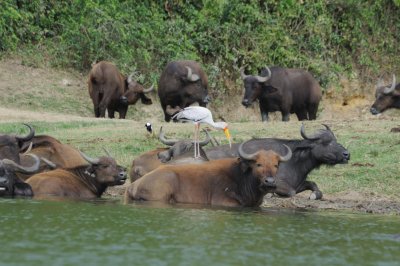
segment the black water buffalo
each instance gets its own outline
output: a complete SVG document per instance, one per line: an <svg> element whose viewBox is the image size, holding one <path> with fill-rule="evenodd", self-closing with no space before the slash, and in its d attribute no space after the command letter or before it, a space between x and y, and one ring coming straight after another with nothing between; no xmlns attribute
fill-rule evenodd
<svg viewBox="0 0 400 266"><path fill-rule="evenodd" d="M94 106L94 111L95 117L105 117L105 112L107 108L109 118L114 118L114 113L119 112L119 118L124 119L128 109L128 105L136 103L139 98L140 98L143 104L151 104L152 100L145 96L145 93L152 91L153 87L146 89L136 81L132 80L132 74L128 78L121 74L117 67L113 63L102 61L93 65L88 78L88 90Z"/></svg>
<svg viewBox="0 0 400 266"><path fill-rule="evenodd" d="M23 182L18 178L17 173L32 174L37 173L39 169L40 161L36 155L28 154L33 160L33 164L30 166L23 166L11 160L7 159L0 159L0 196L5 196L9 197L18 196L23 196L32 197L33 193L32 189L30 185Z"/></svg>
<svg viewBox="0 0 400 266"><path fill-rule="evenodd" d="M173 108L177 106L184 108L196 102L201 106L206 107L206 106L210 99L208 95L208 80L207 76L198 63L194 61L184 60L180 61L173 61L167 64L160 77L158 85L158 94L165 117L165 121L169 122L172 116L166 112L167 105L169 105Z"/></svg>
<svg viewBox="0 0 400 266"><path fill-rule="evenodd" d="M284 157L272 151L261 150L250 154L244 152L242 148L244 144L239 146L238 152L241 158L228 158L196 164L167 165L161 166L132 183L126 190L125 195L125 202L128 203L135 200L160 201L167 203L183 203L204 204L226 206L245 206L252 207L260 205L269 187L274 187L274 177L280 163L290 159L292 153L289 148Z"/></svg>
<svg viewBox="0 0 400 266"><path fill-rule="evenodd" d="M305 190L312 190L311 199L322 199L322 194L315 182L306 180L308 175L312 170L317 168L322 165L332 165L346 163L350 160L350 152L337 142L336 138L330 128L325 125L326 129L319 131L312 136L307 136L304 130L303 124L300 131L303 140L294 140L270 138L254 139L248 142L245 148L247 152L254 152L261 148L267 150L273 149L278 152L282 152L281 148L283 144L287 145L291 149L293 153L292 157L289 161L281 163L276 176L276 187L270 191L282 196L292 196ZM238 156L238 148L239 144L233 144L231 149L227 145L211 148L205 150L207 157L211 160L222 158Z"/></svg>
<svg viewBox="0 0 400 266"><path fill-rule="evenodd" d="M25 181L32 187L35 198L61 197L72 198L83 198L88 199L101 197L108 186L123 185L126 179L126 169L123 167L118 165L114 159L108 156L105 156L97 158L91 158L81 152L81 155L89 164L72 168L62 169L62 168L40 173L32 176Z"/></svg>
<svg viewBox="0 0 400 266"><path fill-rule="evenodd" d="M0 159L2 159L6 158L12 160L17 163L20 163L20 159L19 154L20 153L22 148L25 143L29 143L32 139L34 137L35 131L30 125L26 124L23 124L29 128L29 132L26 136L21 136L13 134L0 134Z"/></svg>
<svg viewBox="0 0 400 266"><path fill-rule="evenodd" d="M245 91L242 103L245 107L249 107L254 101L258 100L261 113L262 121L268 121L268 112L280 111L282 115L282 121L289 121L289 117L291 113L295 113L299 120L315 120L318 108L322 95L320 86L316 79L307 71L300 69L293 69L277 67L271 67L271 69L266 68L261 72L261 76L245 75L243 67L241 70L241 76L244 82Z"/></svg>
<svg viewBox="0 0 400 266"><path fill-rule="evenodd" d="M394 74L392 84L385 86L379 86L376 88L375 97L375 101L370 109L370 112L374 115L381 113L390 108L396 108L400 109L400 84L399 82L396 86L396 78Z"/></svg>

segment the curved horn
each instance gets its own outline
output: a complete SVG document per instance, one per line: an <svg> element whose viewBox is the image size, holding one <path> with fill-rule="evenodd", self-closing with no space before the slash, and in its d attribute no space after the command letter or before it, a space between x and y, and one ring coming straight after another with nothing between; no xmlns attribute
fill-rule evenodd
<svg viewBox="0 0 400 266"><path fill-rule="evenodd" d="M128 76L127 81L128 84L132 82L132 78L134 74L134 72L133 72Z"/></svg>
<svg viewBox="0 0 400 266"><path fill-rule="evenodd" d="M249 76L244 73L244 68L246 67L243 66L239 69L241 77L243 80L247 78Z"/></svg>
<svg viewBox="0 0 400 266"><path fill-rule="evenodd" d="M268 75L264 77L265 76L256 76L254 77L258 80L257 81L261 83L265 82L270 79L272 74L271 73L271 69L270 71L269 67L265 67L268 72Z"/></svg>
<svg viewBox="0 0 400 266"><path fill-rule="evenodd" d="M143 89L143 93L148 93L154 90L154 85L153 83L151 87L147 89Z"/></svg>
<svg viewBox="0 0 400 266"><path fill-rule="evenodd" d="M328 125L324 124L322 124L326 129L327 130L331 132L332 132L332 131Z"/></svg>
<svg viewBox="0 0 400 266"><path fill-rule="evenodd" d="M206 134L207 138L206 136L206 139L200 142L199 143L200 146L204 146L208 144L211 140L211 138L207 131L208 130L203 129L203 130Z"/></svg>
<svg viewBox="0 0 400 266"><path fill-rule="evenodd" d="M113 158L110 152L104 147L103 148L103 149L107 155L108 157Z"/></svg>
<svg viewBox="0 0 400 266"><path fill-rule="evenodd" d="M283 146L285 146L288 151L286 155L284 156L280 156L280 160L281 162L285 162L291 159L292 155L292 150L287 145L283 144Z"/></svg>
<svg viewBox="0 0 400 266"><path fill-rule="evenodd" d="M26 155L31 151L33 146L33 142L31 141L29 144L28 148L27 149L22 155Z"/></svg>
<svg viewBox="0 0 400 266"><path fill-rule="evenodd" d="M57 168L57 165L51 161L43 157L39 158L47 165L52 169L53 169L53 170Z"/></svg>
<svg viewBox="0 0 400 266"><path fill-rule="evenodd" d="M241 143L238 149L239 156L244 159L247 160L253 160L253 159L257 154L259 152L257 152L250 154L247 153L243 151L243 147L246 143L250 141L249 139L248 141Z"/></svg>
<svg viewBox="0 0 400 266"><path fill-rule="evenodd" d="M192 74L192 69L190 67L186 66L184 66L188 69L187 78L187 79L193 82L194 82L200 79L200 77L196 74Z"/></svg>
<svg viewBox="0 0 400 266"><path fill-rule="evenodd" d="M383 94L388 94L394 91L394 90L396 86L396 79L395 74L393 74L393 78L391 87L386 87L383 92L385 93Z"/></svg>
<svg viewBox="0 0 400 266"><path fill-rule="evenodd" d="M307 136L304 130L304 123L302 123L300 132L302 137L307 140L311 140L311 141L319 139L319 137L311 136Z"/></svg>
<svg viewBox="0 0 400 266"><path fill-rule="evenodd" d="M2 160L3 164L10 167L15 171L26 174L31 174L35 173L39 170L40 164L40 160L36 155L32 154L27 154L27 155L32 157L35 161L33 165L28 167L23 166L14 162L14 161L8 159L4 159Z"/></svg>
<svg viewBox="0 0 400 266"><path fill-rule="evenodd" d="M30 140L34 137L35 131L29 124L25 124L24 122L24 125L28 127L30 130L30 132L25 136L16 136L15 138L19 141L26 141Z"/></svg>
<svg viewBox="0 0 400 266"><path fill-rule="evenodd" d="M164 144L169 146L173 146L177 141L178 143L178 140L172 140L174 139L167 140L165 137L164 133L162 129L162 125L160 128L159 138L160 142L162 142Z"/></svg>
<svg viewBox="0 0 400 266"><path fill-rule="evenodd" d="M220 144L214 137L210 135L209 131L205 129L203 129L203 130L211 140L211 143L213 147L218 146L220 146Z"/></svg>
<svg viewBox="0 0 400 266"><path fill-rule="evenodd" d="M97 158L94 159L83 153L83 152L79 150L79 152L84 159L91 164L94 164L95 165L99 163L101 161L99 160L101 159Z"/></svg>

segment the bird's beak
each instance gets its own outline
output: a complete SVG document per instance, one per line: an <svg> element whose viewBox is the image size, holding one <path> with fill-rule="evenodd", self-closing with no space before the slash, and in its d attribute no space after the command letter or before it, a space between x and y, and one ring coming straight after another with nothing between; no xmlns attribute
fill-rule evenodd
<svg viewBox="0 0 400 266"><path fill-rule="evenodd" d="M228 128L226 128L228 127L224 128L224 132L226 136L227 140L228 139L230 147L231 149L231 136Z"/></svg>

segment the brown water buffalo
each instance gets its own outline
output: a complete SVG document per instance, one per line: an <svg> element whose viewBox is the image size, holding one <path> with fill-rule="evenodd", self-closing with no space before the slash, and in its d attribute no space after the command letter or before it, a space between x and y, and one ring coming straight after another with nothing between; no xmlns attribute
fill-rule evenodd
<svg viewBox="0 0 400 266"><path fill-rule="evenodd" d="M128 203L134 200L157 201L169 203L186 203L203 204L227 206L259 206L269 187L274 186L274 177L278 168L279 162L289 160L291 156L290 148L285 156L281 156L274 152L262 150L252 154L245 153L242 148L244 144L239 146L239 152L240 158L233 158L211 161L200 164L170 165L164 165L145 175L134 182L126 189L125 196L125 202Z"/></svg>
<svg viewBox="0 0 400 266"><path fill-rule="evenodd" d="M396 78L394 74L393 75L393 80L391 84L386 86L379 86L376 88L375 97L375 101L370 109L370 112L374 115L381 113L390 108L396 108L400 109L400 84L399 82L396 86Z"/></svg>
<svg viewBox="0 0 400 266"><path fill-rule="evenodd" d="M61 143L60 141L50 136L46 135L38 135L33 137L31 141L31 148L29 153L37 155L39 158L43 158L48 160L52 162L58 168L72 168L78 166L86 165L87 161L83 158L78 150L71 146L66 144ZM21 159L21 165L32 165L32 157L23 156ZM43 172L46 171L54 169L42 161L40 165L40 169L39 172ZM25 180L32 175L21 174L17 174L21 179ZM26 143L22 146L21 150L24 151L29 148L27 143Z"/></svg>
<svg viewBox="0 0 400 266"><path fill-rule="evenodd" d="M203 159L197 160L193 160L193 153L194 145L193 140L186 140L168 139L167 140L161 126L159 136L159 140L164 144L170 146L169 148L159 148L146 152L133 160L132 162L131 169L129 175L131 183L132 182L149 172L162 165L165 163L170 163L175 164L193 162L191 163L197 162L195 163L208 160L202 148L200 148L201 158ZM204 146L210 142L210 137L207 133L207 138L203 141L200 142L200 147Z"/></svg>
<svg viewBox="0 0 400 266"><path fill-rule="evenodd" d="M121 74L115 65L109 62L101 61L94 65L89 73L88 84L88 90L94 106L94 111L95 117L105 117L105 112L107 108L109 118L114 118L114 112L119 112L119 118L124 119L128 109L128 105L136 103L139 98L140 98L143 104L151 104L152 100L145 96L145 93L152 91L153 87L146 89L136 81L132 80L132 74L127 78Z"/></svg>
<svg viewBox="0 0 400 266"><path fill-rule="evenodd" d="M181 61L173 61L167 64L160 77L158 85L158 94L165 117L165 121L169 122L171 119L171 115L166 112L167 105L169 105L173 108L178 106L184 108L196 102L201 106L206 107L206 106L210 99L208 95L208 81L207 76L198 63L194 61L183 60Z"/></svg>
<svg viewBox="0 0 400 266"><path fill-rule="evenodd" d="M101 196L108 186L120 185L124 184L126 177L126 169L118 165L113 158L104 156L102 157L93 159L82 153L80 154L90 165L78 166L73 168L63 169L58 169L37 174L30 177L25 181L32 187L35 198L57 197L76 198L81 198L88 199L101 197Z"/></svg>
<svg viewBox="0 0 400 266"><path fill-rule="evenodd" d="M282 115L282 121L289 121L289 117L291 113L295 113L299 120L315 120L318 108L322 95L320 86L316 79L307 71L300 69L295 69L276 67L271 67L271 69L267 68L262 71L260 76L245 75L242 67L241 71L241 76L244 82L245 91L242 103L245 107L249 107L254 101L258 100L262 121L268 121L268 112L280 111Z"/></svg>
<svg viewBox="0 0 400 266"><path fill-rule="evenodd" d="M304 125L301 125L300 133L303 138L302 140L296 140L269 138L254 139L249 141L244 149L248 152L253 152L260 149L269 150L273 150L281 153L283 144L287 145L294 152L290 160L281 163L276 176L276 187L270 191L282 196L292 196L306 190L311 190L310 199L322 199L322 194L315 182L307 181L308 174L313 170L323 165L346 164L350 159L350 152L337 142L337 140L330 128L324 124L325 130L320 130L313 135L309 136L305 133ZM211 161L219 158L235 157L238 153L238 148L239 144L233 144L231 149L228 145L205 149L207 156Z"/></svg>
<svg viewBox="0 0 400 266"><path fill-rule="evenodd" d="M31 154L25 155L32 157L34 163L30 166L23 166L11 160L7 159L0 159L0 195L1 197L5 196L9 197L18 196L22 196L33 197L33 192L31 186L21 181L17 175L17 173L32 174L37 173L39 169L40 162L38 157Z"/></svg>
<svg viewBox="0 0 400 266"><path fill-rule="evenodd" d="M27 135L23 136L21 136L13 134L0 134L0 159L4 159L5 158L9 159L17 163L20 163L20 159L19 154L21 151L22 146L26 143L29 143L32 138L34 137L35 131L30 125L26 124L23 124L28 127L30 131Z"/></svg>

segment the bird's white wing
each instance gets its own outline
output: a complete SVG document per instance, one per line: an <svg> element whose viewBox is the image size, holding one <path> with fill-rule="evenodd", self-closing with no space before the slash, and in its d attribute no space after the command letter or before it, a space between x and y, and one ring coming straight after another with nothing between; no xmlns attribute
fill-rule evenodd
<svg viewBox="0 0 400 266"><path fill-rule="evenodd" d="M181 114L182 115L182 119L189 120L195 122L204 122L208 123L209 120L212 120L212 116L211 111L206 108L198 106L191 106L184 108L184 110L177 114Z"/></svg>

